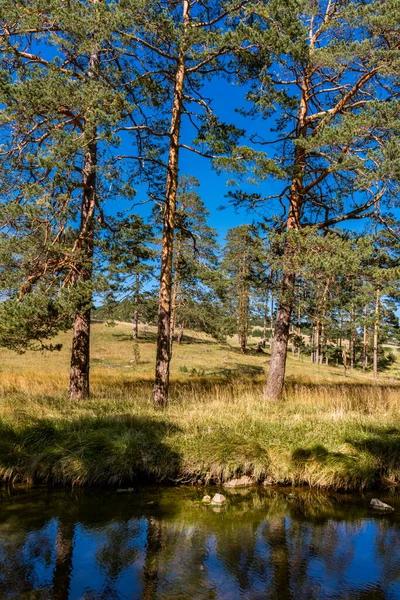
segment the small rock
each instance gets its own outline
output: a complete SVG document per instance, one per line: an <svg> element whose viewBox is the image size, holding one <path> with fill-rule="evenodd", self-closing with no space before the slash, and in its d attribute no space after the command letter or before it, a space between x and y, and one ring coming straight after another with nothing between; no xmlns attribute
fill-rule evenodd
<svg viewBox="0 0 400 600"><path fill-rule="evenodd" d="M202 502L205 503L210 503L211 501L211 497L209 495L205 495L202 499Z"/></svg>
<svg viewBox="0 0 400 600"><path fill-rule="evenodd" d="M134 488L127 488L125 489L121 488L116 490L118 494L119 493L132 492L134 491Z"/></svg>
<svg viewBox="0 0 400 600"><path fill-rule="evenodd" d="M271 476L267 476L263 482L263 485L266 486L271 486L275 485L275 483Z"/></svg>
<svg viewBox="0 0 400 600"><path fill-rule="evenodd" d="M370 506L374 509L387 512L392 511L394 511L394 508L376 498L372 498L374 499L371 499Z"/></svg>
<svg viewBox="0 0 400 600"><path fill-rule="evenodd" d="M221 494L218 493L214 495L211 501L211 504L214 505L221 505L225 503L226 501L226 497Z"/></svg>
<svg viewBox="0 0 400 600"><path fill-rule="evenodd" d="M242 476L242 477L230 480L224 483L223 486L229 488L241 487L245 487L253 484L255 482L248 476Z"/></svg>
<svg viewBox="0 0 400 600"><path fill-rule="evenodd" d="M295 499L296 497L296 495L292 493L289 493L287 497L289 499Z"/></svg>

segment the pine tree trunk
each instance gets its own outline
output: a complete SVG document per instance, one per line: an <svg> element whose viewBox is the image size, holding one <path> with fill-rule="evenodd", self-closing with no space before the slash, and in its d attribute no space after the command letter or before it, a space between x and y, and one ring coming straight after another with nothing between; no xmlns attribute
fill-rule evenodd
<svg viewBox="0 0 400 600"><path fill-rule="evenodd" d="M180 323L179 330L177 338L177 343L179 344L183 343L182 342L184 331L184 322Z"/></svg>
<svg viewBox="0 0 400 600"><path fill-rule="evenodd" d="M279 303L276 319L274 340L272 344L270 366L264 396L267 400L277 400L282 396L286 366L286 358L289 336L290 320L293 307L296 275L290 271L292 260L292 250L287 242L284 251L284 265ZM303 201L303 181L306 163L306 151L299 145L295 147L293 170L293 178L290 190L290 207L286 227L287 231L300 229L300 220ZM306 71L302 83L302 95L297 117L296 138L301 139L307 136L307 126L306 119L308 107L309 93L308 89L309 83L309 75Z"/></svg>
<svg viewBox="0 0 400 600"><path fill-rule="evenodd" d="M139 299L139 275L140 274L136 273L135 292L134 299L135 309L133 315L133 339L138 339L139 335L139 313L138 309Z"/></svg>
<svg viewBox="0 0 400 600"><path fill-rule="evenodd" d="M323 364L324 357L326 354L326 344L327 346L325 323L326 323L327 301L327 296L329 289L330 279L329 277L326 281L323 292L322 301L322 306L320 316L320 320L321 326L319 340L319 364Z"/></svg>
<svg viewBox="0 0 400 600"><path fill-rule="evenodd" d="M321 325L320 344L319 362L322 366L324 357L325 351L324 353L325 345L325 329L324 322L322 322Z"/></svg>
<svg viewBox="0 0 400 600"><path fill-rule="evenodd" d="M352 307L351 313L350 334L350 369L353 370L355 365L355 319L354 310Z"/></svg>
<svg viewBox="0 0 400 600"><path fill-rule="evenodd" d="M238 323L239 343L241 352L245 355L247 347L248 323L248 300L247 291L242 289L239 296L239 314Z"/></svg>
<svg viewBox="0 0 400 600"><path fill-rule="evenodd" d="M162 248L159 299L157 349L153 401L156 407L165 407L168 401L169 380L171 353L171 303L173 244L174 234L178 177L179 144L181 120L183 94L185 75L185 58L183 53L179 55L175 76L175 85L171 118L170 139L166 188L166 197L163 220ZM189 24L189 0L183 0L183 18L185 29Z"/></svg>
<svg viewBox="0 0 400 600"><path fill-rule="evenodd" d="M82 313L76 314L74 319L71 356L70 368L69 391L69 398L72 400L81 400L87 398L90 392L89 379L90 351L90 316L91 312L90 309Z"/></svg>
<svg viewBox="0 0 400 600"><path fill-rule="evenodd" d="M268 301L268 292L266 295L264 308L263 325L263 335L261 347L265 349L266 345L267 333L267 321Z"/></svg>
<svg viewBox="0 0 400 600"><path fill-rule="evenodd" d="M268 377L264 394L265 399L270 400L276 400L280 398L283 390L286 366L286 356L289 336L290 322L295 282L295 274L288 274L283 276L282 285L282 296L287 298L285 302L282 298L276 317L274 338L272 348Z"/></svg>
<svg viewBox="0 0 400 600"><path fill-rule="evenodd" d="M175 260L175 281L172 288L171 307L171 319L170 330L171 352L172 357L172 349L176 324L176 315L178 306L178 300L180 281L180 264L182 248L182 244L181 233L179 233L177 241Z"/></svg>
<svg viewBox="0 0 400 600"><path fill-rule="evenodd" d="M77 274L74 280L74 284L81 283L90 286L92 278L93 260L94 216L95 211L96 177L95 171L97 154L97 148L95 143L90 143L84 158L83 181L83 195L81 209L81 221L78 242L75 247L79 255L76 270ZM74 400L82 400L88 397L90 392L89 379L90 357L90 317L91 293L87 292L86 297L81 303L74 317L70 368L69 389L69 399Z"/></svg>
<svg viewBox="0 0 400 600"><path fill-rule="evenodd" d="M270 323L270 348L272 348L272 343L274 335L274 299L272 289L271 290L271 304Z"/></svg>
<svg viewBox="0 0 400 600"><path fill-rule="evenodd" d="M249 303L249 292L247 284L247 254L246 248L242 256L242 262L240 272L241 277L240 277L238 293L238 333L240 349L243 354L246 354L248 331Z"/></svg>
<svg viewBox="0 0 400 600"><path fill-rule="evenodd" d="M347 351L345 345L343 345L342 355L343 357L344 375L347 376Z"/></svg>
<svg viewBox="0 0 400 600"><path fill-rule="evenodd" d="M298 311L297 318L297 334L300 339L301 336L301 314L300 295L299 297ZM300 344L299 344L297 352L297 356L298 360L300 360L301 354L301 348Z"/></svg>
<svg viewBox="0 0 400 600"><path fill-rule="evenodd" d="M95 223L94 218L96 206L96 184L97 144L95 140L97 133L96 128L87 126L84 132L84 137L87 142L83 163L82 176L83 190L81 208L79 236L74 248L78 255L73 283L86 285L85 297L80 303L74 317L69 384L69 400L82 400L88 397L90 392L89 379L90 357L90 322L92 295L90 288L93 270L94 232ZM92 79L96 77L99 63L99 55L97 51L93 51L90 56L89 63L88 78Z"/></svg>
<svg viewBox="0 0 400 600"><path fill-rule="evenodd" d="M311 355L310 359L313 364L315 361L315 342L316 336L315 323L312 328L311 339L311 344L312 348Z"/></svg>
<svg viewBox="0 0 400 600"><path fill-rule="evenodd" d="M314 362L319 365L320 347L320 324L318 319L315 326L315 357Z"/></svg>
<svg viewBox="0 0 400 600"><path fill-rule="evenodd" d="M368 345L368 336L366 318L367 320L367 306L365 306L364 311L364 315L363 336L363 351L362 366L362 370L365 371L367 367L368 361L368 350L367 352Z"/></svg>
<svg viewBox="0 0 400 600"><path fill-rule="evenodd" d="M380 302L380 290L378 287L376 291L375 308L374 330L373 337L373 378L376 379L378 378L378 354L379 332L379 316L380 310L379 312Z"/></svg>
<svg viewBox="0 0 400 600"><path fill-rule="evenodd" d="M74 400L82 400L88 397L90 392L89 379L90 355L90 314L91 295L88 291L87 297L83 300L74 317L70 368L69 389L69 399ZM95 198L95 174L94 170L96 163L96 145L91 145L85 157L84 178L84 188L81 212L81 221L79 241L76 248L80 254L79 262L76 266L77 274L74 283L82 283L90 286L92 274Z"/></svg>

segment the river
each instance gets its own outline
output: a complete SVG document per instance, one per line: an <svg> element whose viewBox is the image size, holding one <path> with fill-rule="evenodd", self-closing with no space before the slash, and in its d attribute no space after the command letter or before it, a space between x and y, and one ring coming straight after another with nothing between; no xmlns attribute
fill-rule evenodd
<svg viewBox="0 0 400 600"><path fill-rule="evenodd" d="M400 599L400 499L395 496L379 496L396 508L392 514L380 514L369 507L369 497L321 493L305 489L295 490L290 488L240 489L226 495L227 503L222 507L203 505L201 499L206 490L198 488L151 487L129 491L109 491L102 489L78 489L22 488L0 490L0 598L24 600L48 599L79 600L184 600L349 599Z"/></svg>

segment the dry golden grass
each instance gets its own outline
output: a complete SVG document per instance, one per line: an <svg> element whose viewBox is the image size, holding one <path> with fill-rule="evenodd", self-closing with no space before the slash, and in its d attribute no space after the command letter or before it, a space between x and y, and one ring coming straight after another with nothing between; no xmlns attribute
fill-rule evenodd
<svg viewBox="0 0 400 600"><path fill-rule="evenodd" d="M268 477L277 482L306 483L317 487L358 489L400 480L400 384L393 381L393 372L373 383L371 375L357 372L345 378L340 368L313 365L306 359L299 361L289 355L287 383L284 402L267 404L261 397L269 356L253 353L243 356L234 345L219 345L205 335L190 333L190 343L174 346L169 408L162 412L152 409L151 394L155 348L153 327L141 332L139 365L135 363L130 324L119 324L114 327L94 323L92 351L92 398L84 403L71 405L66 398L70 335L60 336L64 345L61 353L27 353L20 357L5 350L0 351L1 368L0 379L0 476L7 480L46 481L71 484L102 483L119 485L142 475L154 480L205 481L220 482L240 473L251 474L258 482Z"/></svg>

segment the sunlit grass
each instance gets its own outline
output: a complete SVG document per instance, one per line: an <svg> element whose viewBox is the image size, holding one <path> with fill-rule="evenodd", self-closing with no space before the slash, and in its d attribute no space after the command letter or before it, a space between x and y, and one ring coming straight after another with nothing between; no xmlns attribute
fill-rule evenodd
<svg viewBox="0 0 400 600"><path fill-rule="evenodd" d="M154 480L219 483L241 473L249 474L255 479L339 489L359 489L400 480L400 385L393 380L393 372L373 383L370 374L357 372L345 377L341 369L331 366L316 366L289 356L288 375L284 401L278 404L265 402L261 396L269 355L252 353L242 356L235 346L215 344L208 336L191 333L190 343L174 346L170 403L165 412L155 411L150 403L155 352L153 328L147 328L139 341L140 363L135 363L129 324L113 327L97 324L93 327L92 362L92 398L80 404L69 404L66 394L69 356L69 334L62 335L63 349L60 353L30 353L20 356L1 350L0 411L0 476L5 480L42 481L75 485L93 483L119 485L133 481L138 476Z"/></svg>

